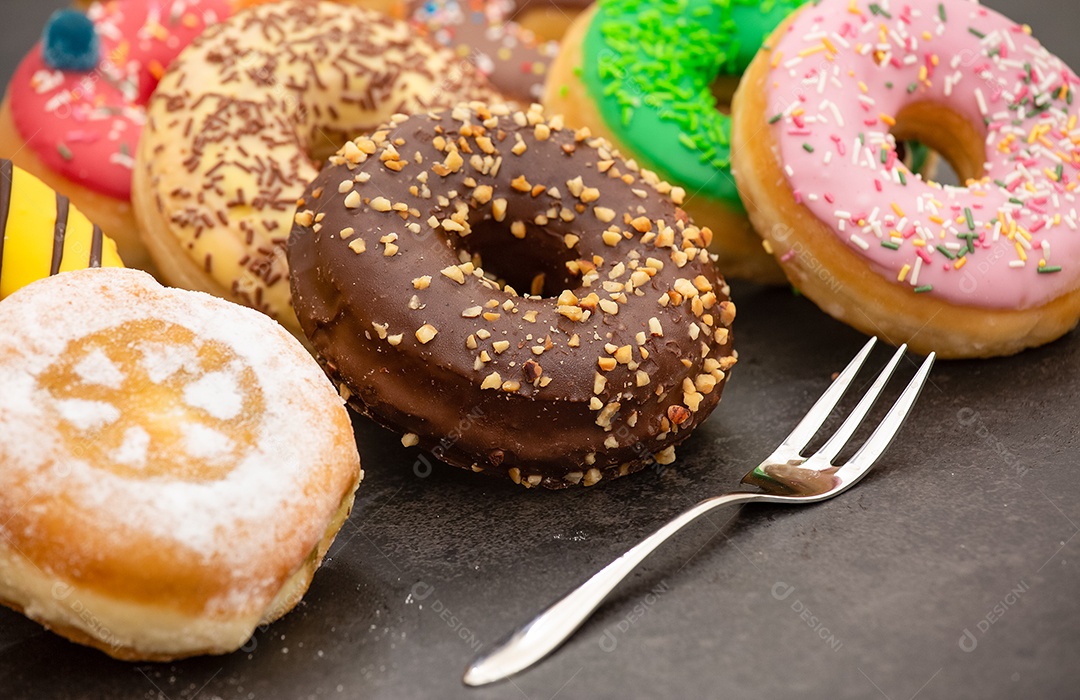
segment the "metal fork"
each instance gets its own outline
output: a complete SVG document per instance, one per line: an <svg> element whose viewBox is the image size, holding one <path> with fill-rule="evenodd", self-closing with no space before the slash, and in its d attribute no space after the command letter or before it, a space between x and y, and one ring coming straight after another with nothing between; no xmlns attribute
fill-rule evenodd
<svg viewBox="0 0 1080 700"><path fill-rule="evenodd" d="M759 486L761 492L736 491L704 500L673 519L498 644L467 667L463 680L466 685L478 686L504 679L535 664L557 648L581 626L614 588L660 545L684 527L706 513L722 505L752 502L802 504L820 502L842 493L858 482L871 468L898 432L923 387L935 358L934 352L928 356L885 417L858 451L842 466L832 465L833 461L858 428L889 379L906 349L906 344L899 348L837 432L813 455L805 458L800 454L821 427L852 381L874 345L876 338L871 338L846 368L842 371L790 434L769 457L743 477L742 483Z"/></svg>

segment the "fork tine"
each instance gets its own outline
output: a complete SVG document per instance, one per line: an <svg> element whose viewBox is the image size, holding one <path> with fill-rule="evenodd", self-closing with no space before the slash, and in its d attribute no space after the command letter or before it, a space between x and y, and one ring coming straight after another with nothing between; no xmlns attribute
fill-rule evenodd
<svg viewBox="0 0 1080 700"><path fill-rule="evenodd" d="M897 365L907 348L906 344L902 344L897 350L852 412L837 431L829 439L814 456L814 460L822 460L830 464L848 442L863 420L877 399L893 373Z"/></svg>
<svg viewBox="0 0 1080 700"><path fill-rule="evenodd" d="M865 360L876 341L877 337L871 337L860 351L837 377L782 443L781 448L789 448L799 454L814 436L843 395Z"/></svg>
<svg viewBox="0 0 1080 700"><path fill-rule="evenodd" d="M888 446L899 430L909 413L926 381L936 356L932 351L924 361L901 395L869 438L838 472L839 475L856 480L871 467ZM844 474L844 472L853 470L854 474Z"/></svg>

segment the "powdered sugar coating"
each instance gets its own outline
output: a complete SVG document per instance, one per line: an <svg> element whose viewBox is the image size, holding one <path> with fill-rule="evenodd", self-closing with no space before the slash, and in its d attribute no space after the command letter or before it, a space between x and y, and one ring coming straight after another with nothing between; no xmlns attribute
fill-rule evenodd
<svg viewBox="0 0 1080 700"><path fill-rule="evenodd" d="M0 342L0 460L0 536L14 542L33 535L35 516L16 510L26 503L85 524L87 531L71 532L73 538L83 537L101 551L139 554L135 546L153 545L212 570L224 570L228 584L204 600L208 613L261 612L281 585L324 536L327 525L357 481L359 465L342 401L317 365L293 337L263 315L204 294L163 288L142 271L109 269L67 273L29 285L0 304L0 327L12 330ZM261 395L262 414L253 418L253 434L229 433L230 422L197 421L181 396L167 394L142 416L123 413L106 401L54 396L41 380L63 362L74 344L99 332L122 333L149 319L187 330L198 347L231 351L238 367L250 369L255 385L240 388L220 377L193 376L196 400L210 402L212 412L234 407L237 390ZM126 383L116 402L141 400L130 392L130 379L140 364L147 375L163 381L193 367L195 352L168 350L169 338L122 338L130 354L128 366L113 360ZM175 420L189 448L181 469L146 458L168 420ZM103 460L94 433L105 420L136 422ZM80 562L38 562L38 566L77 578ZM86 435L83 442L64 439L61 421L67 419ZM205 459L211 468L194 474L187 472L186 459ZM78 511L64 515L54 496L60 490L72 496L64 507ZM102 392L101 385L76 386L69 391ZM224 387L221 402L214 392Z"/></svg>

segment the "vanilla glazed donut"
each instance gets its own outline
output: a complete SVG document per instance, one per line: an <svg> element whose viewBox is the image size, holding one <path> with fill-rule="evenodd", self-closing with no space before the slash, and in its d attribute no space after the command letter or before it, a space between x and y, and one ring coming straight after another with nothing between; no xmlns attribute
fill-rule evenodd
<svg viewBox="0 0 1080 700"><path fill-rule="evenodd" d="M117 240L121 254L129 265L145 269L151 261L140 239L131 207L131 187L134 156L145 119L145 105L166 67L206 26L231 15L235 4L227 0L111 0L90 4L85 13L65 9L53 14L42 39L20 62L10 82L0 113L0 156L9 158L57 190L65 193L78 208Z"/></svg>
<svg viewBox="0 0 1080 700"><path fill-rule="evenodd" d="M736 310L706 248L712 232L694 225L678 205L684 193L623 159L605 141L562 127L561 117L545 118L538 104L526 112L474 103L443 112L399 118L372 137L349 141L311 183L299 205L288 249L294 302L302 326L325 369L355 409L404 434L403 443L440 448L440 458L454 465L509 478L526 486L586 486L674 459L674 448L715 409L735 358L730 331ZM460 421L466 413L484 420ZM451 446L440 438L457 435Z"/></svg>
<svg viewBox="0 0 1080 700"><path fill-rule="evenodd" d="M123 267L114 243L97 225L92 223L62 195L58 194L38 179L5 159L0 159L0 300L37 279L76 269L102 267Z"/></svg>
<svg viewBox="0 0 1080 700"><path fill-rule="evenodd" d="M66 637L123 660L157 660L230 652L243 645L257 626L283 616L299 601L340 526L349 515L361 471L349 417L339 396L303 347L277 324L257 312L199 293L163 288L141 271L103 268L74 271L34 282L0 302L0 545L0 601Z"/></svg>
<svg viewBox="0 0 1080 700"><path fill-rule="evenodd" d="M611 141L625 154L688 192L685 209L697 223L714 231L712 250L718 255L718 265L726 276L765 282L783 282L783 274L751 228L730 170L730 117L723 112L741 74L767 35L801 0L686 0L602 0L575 20L549 73L544 102L550 112L563 114L571 127L586 127Z"/></svg>
<svg viewBox="0 0 1080 700"><path fill-rule="evenodd" d="M176 59L151 100L134 179L134 203L142 234L164 279L177 286L205 291L262 310L296 333L300 330L291 308L285 247L298 198L316 174L318 154L329 154L355 134L370 131L396 113L420 112L465 98L494 95L482 77L448 51L421 38L405 23L359 7L323 2L288 0L252 8L208 30Z"/></svg>
<svg viewBox="0 0 1080 700"><path fill-rule="evenodd" d="M1072 101L1079 78L1030 35L1030 29L977 4L956 0L920 0L908 3L822 0L779 28L748 70L734 101L735 173L758 232L768 241L792 282L828 313L862 331L945 357L978 357L1009 354L1053 340L1074 328L1080 315L1080 254L1075 193L1080 156L1077 108ZM918 138L944 155L966 183L963 187L944 186L913 176L895 156L896 138Z"/></svg>

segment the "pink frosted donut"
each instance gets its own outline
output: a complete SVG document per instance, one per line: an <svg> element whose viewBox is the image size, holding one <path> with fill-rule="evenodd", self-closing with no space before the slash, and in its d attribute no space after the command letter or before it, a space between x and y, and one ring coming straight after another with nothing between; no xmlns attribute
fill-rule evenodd
<svg viewBox="0 0 1080 700"><path fill-rule="evenodd" d="M754 223L794 284L827 312L857 328L945 356L962 357L1008 354L1055 339L1075 326L1080 315L1080 243L1075 192L1080 166L1080 132L1073 97L1080 78L1029 34L1030 28L966 0L823 0L800 11L773 34L748 71L734 101L734 170ZM896 156L896 143L904 138L922 141L946 156L966 185L944 186L912 174Z"/></svg>
<svg viewBox="0 0 1080 700"><path fill-rule="evenodd" d="M236 3L229 0L113 0L91 4L86 11L97 39L97 58L79 69L51 64L41 41L21 61L10 83L0 117L0 157L6 157L70 197L71 201L117 240L123 258L134 266L144 266L149 260L138 238L130 203L134 155L145 120L145 105L169 63L208 26L230 16Z"/></svg>

